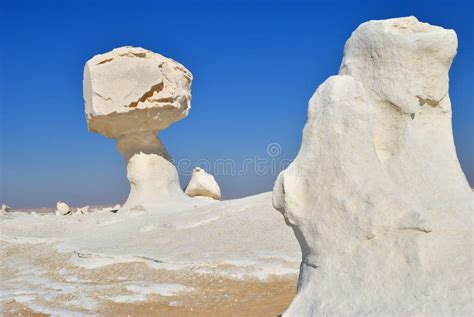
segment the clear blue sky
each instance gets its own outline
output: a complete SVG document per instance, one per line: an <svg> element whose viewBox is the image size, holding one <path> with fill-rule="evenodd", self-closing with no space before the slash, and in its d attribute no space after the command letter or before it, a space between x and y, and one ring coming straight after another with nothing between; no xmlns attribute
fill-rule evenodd
<svg viewBox="0 0 474 317"><path fill-rule="evenodd" d="M459 41L458 53L450 73L450 91L454 115L454 132L458 154L464 170L472 185L474 180L473 147L474 124L473 86L473 1L320 1L304 2L217 2L101 1L23 1L3 0L0 5L1 49L0 53L1 153L1 182L0 201L16 207L53 206L58 199L74 205L124 202L129 190L123 158L116 150L114 141L87 131L82 94L83 64L94 55L125 45L140 46L180 61L194 74L192 108L189 116L162 133L162 140L175 160L189 159L192 163L203 157L212 162L218 159L233 159L239 169L246 158L266 157L266 146L272 142L280 143L282 152L277 159L293 158L299 148L303 126L306 120L307 102L315 89L329 76L337 73L345 41L359 24L368 20L414 15L422 21L456 30ZM272 172L260 177L252 167L246 175L216 175L225 197L238 197L270 190L276 177ZM182 186L186 184L188 176L182 174Z"/></svg>

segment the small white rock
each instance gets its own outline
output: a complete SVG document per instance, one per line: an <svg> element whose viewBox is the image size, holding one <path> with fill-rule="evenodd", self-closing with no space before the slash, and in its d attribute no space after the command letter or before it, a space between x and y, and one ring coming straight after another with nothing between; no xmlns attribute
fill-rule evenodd
<svg viewBox="0 0 474 317"><path fill-rule="evenodd" d="M80 208L77 208L76 214L87 214L89 211L90 206L88 205Z"/></svg>
<svg viewBox="0 0 474 317"><path fill-rule="evenodd" d="M6 213L11 211L11 207L5 204L3 204L1 205L0 214L2 215L6 214Z"/></svg>
<svg viewBox="0 0 474 317"><path fill-rule="evenodd" d="M58 200L57 205L56 215L66 215L71 213L71 209L68 204L67 204L63 202L59 201Z"/></svg>
<svg viewBox="0 0 474 317"><path fill-rule="evenodd" d="M185 193L189 196L193 197L197 196L201 196L208 197L219 200L221 197L221 193L220 188L213 176L209 174L203 169L199 167L195 167L193 171L191 179L186 189Z"/></svg>

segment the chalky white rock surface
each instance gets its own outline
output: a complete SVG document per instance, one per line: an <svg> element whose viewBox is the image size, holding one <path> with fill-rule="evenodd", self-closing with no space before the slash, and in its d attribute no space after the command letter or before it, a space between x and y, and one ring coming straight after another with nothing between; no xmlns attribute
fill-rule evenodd
<svg viewBox="0 0 474 317"><path fill-rule="evenodd" d="M131 189L130 195L122 210L130 210L134 209L149 210L172 199L186 198L179 185L177 173L166 150L157 136L158 132L187 116L190 108L192 75L184 66L170 59L142 48L130 47L121 47L104 54L96 55L86 63L84 71L83 89L86 115L89 130L117 140L117 149L125 156Z"/></svg>
<svg viewBox="0 0 474 317"><path fill-rule="evenodd" d="M293 229L302 249L302 259L297 295L283 316L347 316L472 315L474 311L472 290L474 286L473 245L473 194L460 167L454 147L451 123L451 107L448 91L448 72L457 48L457 38L454 31L419 22L413 17L370 21L359 26L346 43L339 75L331 77L321 84L309 102L308 117L300 150L295 160L278 178L274 187L273 203Z"/></svg>
<svg viewBox="0 0 474 317"><path fill-rule="evenodd" d="M219 186L212 175L208 174L205 170L199 167L193 168L193 170L191 179L185 191L186 194L191 197L200 196L208 197L219 200L221 197L221 191Z"/></svg>
<svg viewBox="0 0 474 317"><path fill-rule="evenodd" d="M71 213L71 209L68 204L65 203L61 201L58 201L56 207L56 214L59 215L66 215L70 213Z"/></svg>
<svg viewBox="0 0 474 317"><path fill-rule="evenodd" d="M90 206L86 206L78 208L77 209L76 213L81 214L87 214L89 211Z"/></svg>

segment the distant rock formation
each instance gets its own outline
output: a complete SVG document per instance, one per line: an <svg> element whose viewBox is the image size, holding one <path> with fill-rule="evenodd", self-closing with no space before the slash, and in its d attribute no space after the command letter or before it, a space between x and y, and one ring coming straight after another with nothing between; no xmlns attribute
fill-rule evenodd
<svg viewBox="0 0 474 317"><path fill-rule="evenodd" d="M83 207L77 208L76 213L77 214L87 214L89 211L90 206L88 205Z"/></svg>
<svg viewBox="0 0 474 317"><path fill-rule="evenodd" d="M471 315L474 310L472 294L474 274L473 257L473 194L460 167L454 147L451 123L451 106L448 91L448 72L457 48L456 32L420 22L414 17L378 21L369 21L359 26L346 43L339 75L328 78L316 91L309 102L308 117L300 150L295 160L278 178L274 186L273 203L293 229L302 249L302 259L297 295L283 316L354 316Z"/></svg>
<svg viewBox="0 0 474 317"><path fill-rule="evenodd" d="M95 56L85 64L83 85L86 116L89 130L117 140L117 148L125 157L131 189L129 196L121 210L147 210L168 200L186 197L180 187L178 174L166 150L157 136L158 132L187 116L190 108L192 74L182 65L163 56L141 48L121 47L110 52Z"/></svg>
<svg viewBox="0 0 474 317"><path fill-rule="evenodd" d="M56 215L66 215L71 214L71 209L68 204L65 203L61 201L58 201L57 204L56 211Z"/></svg>
<svg viewBox="0 0 474 317"><path fill-rule="evenodd" d="M2 204L0 210L0 215L5 215L6 213L11 211L11 207L5 204Z"/></svg>
<svg viewBox="0 0 474 317"><path fill-rule="evenodd" d="M199 167L197 167L193 170L191 179L185 191L187 195L192 197L199 196L209 197L218 200L221 198L221 191L219 186L212 175L208 174L205 170Z"/></svg>

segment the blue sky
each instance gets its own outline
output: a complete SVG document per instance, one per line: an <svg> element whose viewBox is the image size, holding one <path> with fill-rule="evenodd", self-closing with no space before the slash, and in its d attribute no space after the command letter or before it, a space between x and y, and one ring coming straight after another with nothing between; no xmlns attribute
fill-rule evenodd
<svg viewBox="0 0 474 317"><path fill-rule="evenodd" d="M459 41L458 53L450 73L450 91L454 115L453 119L455 140L460 161L470 182L474 182L474 149L472 137L474 133L473 80L473 1L345 1L231 2L89 1L10 1L0 3L0 102L1 180L0 201L16 207L53 206L58 199L74 205L112 203L125 201L129 190L124 160L115 148L115 141L87 131L82 94L82 76L84 63L94 55L125 45L140 46L172 58L184 64L194 75L192 108L189 116L161 133L162 140L175 161L189 160L192 165L200 159L206 159L212 164L217 160L233 160L238 171L247 158L282 160L295 157L301 141L301 133L306 120L307 102L317 86L329 76L337 73L345 41L359 24L367 20L414 15L420 20L456 30ZM245 175L217 175L224 197L233 198L271 190L276 174L270 170L263 173L251 166ZM269 143L279 143L281 150L276 157L269 157L266 150ZM183 171L181 179L184 187L189 177Z"/></svg>

